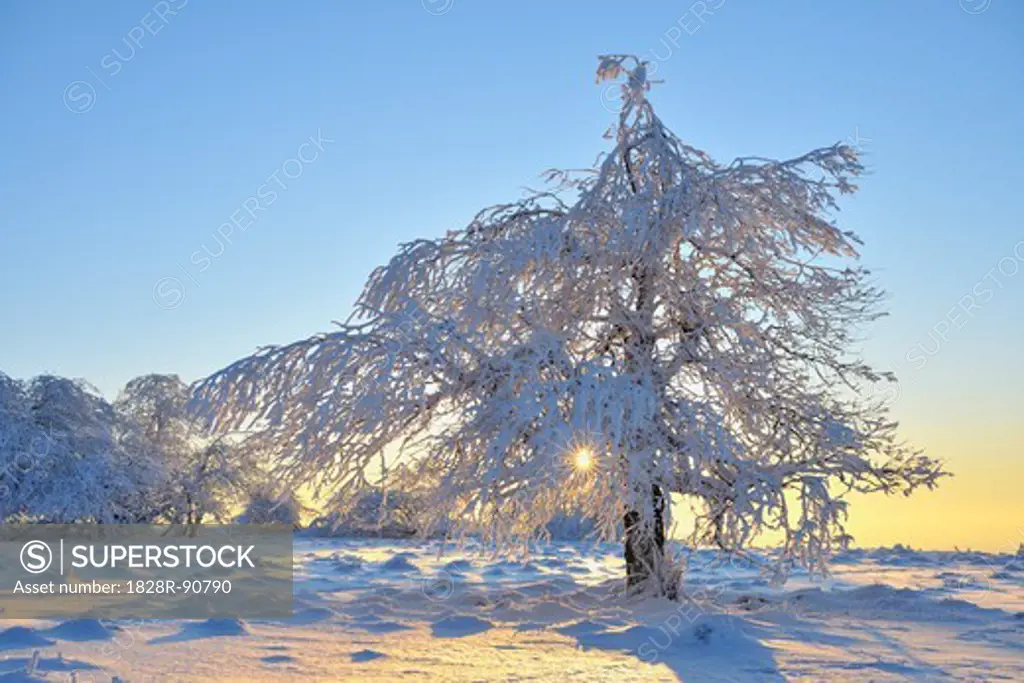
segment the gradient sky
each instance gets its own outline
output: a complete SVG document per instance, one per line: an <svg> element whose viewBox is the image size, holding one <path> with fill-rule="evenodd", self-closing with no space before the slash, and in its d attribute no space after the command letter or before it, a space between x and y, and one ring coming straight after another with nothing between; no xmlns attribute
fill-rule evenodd
<svg viewBox="0 0 1024 683"><path fill-rule="evenodd" d="M893 409L907 439L946 461L958 477L914 499L861 501L850 526L860 544L1005 549L1024 541L1024 225L1018 203L1024 184L1024 3L1002 0L761 3L745 0L658 3L440 0L381 2L165 2L71 3L22 1L0 4L0 76L4 101L0 130L1 370L20 378L44 372L87 378L111 397L131 377L156 370L196 379L263 345L305 337L346 316L369 270L388 259L399 242L463 226L480 207L514 199L548 167L585 167L609 144L600 136L613 119L593 78L597 53L633 51L657 63L655 105L674 132L723 161L738 155L791 156L842 140L860 146L872 171L842 216L866 241L864 259L891 295L889 317L865 332L867 357L902 377ZM243 203L276 187L276 200L251 223ZM234 215L240 225L221 254L212 235ZM323 151L303 144L320 133ZM313 162L287 162L299 153Z"/></svg>

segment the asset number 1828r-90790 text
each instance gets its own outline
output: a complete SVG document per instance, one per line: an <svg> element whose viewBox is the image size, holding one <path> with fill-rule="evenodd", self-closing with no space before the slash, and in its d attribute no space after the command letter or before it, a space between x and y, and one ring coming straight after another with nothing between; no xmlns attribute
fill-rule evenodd
<svg viewBox="0 0 1024 683"><path fill-rule="evenodd" d="M128 582L126 592L130 594L195 594L222 593L226 594L231 592L232 586L229 580L196 580L183 581L165 580L137 580Z"/></svg>

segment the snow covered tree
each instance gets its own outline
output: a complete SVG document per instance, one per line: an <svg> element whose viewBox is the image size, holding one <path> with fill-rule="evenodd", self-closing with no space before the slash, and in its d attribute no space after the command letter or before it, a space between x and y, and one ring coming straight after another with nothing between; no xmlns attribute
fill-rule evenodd
<svg viewBox="0 0 1024 683"><path fill-rule="evenodd" d="M431 525L433 532L443 534L446 529L424 513L436 483L427 477L423 468L412 468L402 462L382 473L381 481L365 487L349 496L343 509L334 509L313 521L311 526L331 535L348 536L377 536L391 538L414 536L425 523Z"/></svg>
<svg viewBox="0 0 1024 683"><path fill-rule="evenodd" d="M28 489L22 485L26 476L48 452L50 446L45 434L40 431L33 421L30 408L23 383L19 382L0 372L0 522L18 514L28 506Z"/></svg>
<svg viewBox="0 0 1024 683"><path fill-rule="evenodd" d="M657 117L648 98L647 66L632 56L602 56L597 80L623 79L621 112L609 135L616 144L590 171L549 171L550 190L482 211L466 228L403 245L390 263L373 271L351 317L337 330L282 347L265 348L210 377L198 387L196 406L218 430L256 424L280 475L342 498L363 486L376 457L388 447L440 474L431 511L501 543L531 535L568 503L624 541L629 586L672 597L678 575L664 553L673 493L694 500L700 516L691 542L736 551L766 529L784 536L782 563L802 562L815 569L833 548L849 540L844 528L848 492L905 492L934 485L943 472L938 464L902 443L870 384L891 379L857 357L853 334L877 316L881 295L856 260L858 237L834 224L838 196L855 190L852 180L863 171L854 149L838 144L783 161L744 157L724 166L674 136Z"/></svg>
<svg viewBox="0 0 1024 683"><path fill-rule="evenodd" d="M17 382L0 373L0 461L3 465L3 499L0 504L3 521L33 521L59 523L86 521L109 523L147 522L148 499L163 477L160 465L150 450L135 448L131 424L121 419L106 400L84 382L49 376L39 376L27 382Z"/></svg>
<svg viewBox="0 0 1024 683"><path fill-rule="evenodd" d="M243 503L257 471L242 442L225 438L213 439L193 429L186 412L190 394L189 387L176 375L149 374L132 379L123 389L114 405L119 414L128 422L136 426L140 449L147 448L159 458L166 475L160 490L154 492L150 502L155 518L172 523L199 524L205 521L226 521L231 518L232 506Z"/></svg>
<svg viewBox="0 0 1024 683"><path fill-rule="evenodd" d="M351 537L367 537L400 538L414 536L418 529L418 520L422 513L420 502L415 496L401 490L389 490L386 496L380 488L366 488L353 496L353 501L345 510L332 512L314 520L310 526L324 534Z"/></svg>
<svg viewBox="0 0 1024 683"><path fill-rule="evenodd" d="M255 486L251 492L244 512L235 519L236 523L261 524L283 524L299 527L303 515L307 510L290 490L265 482Z"/></svg>

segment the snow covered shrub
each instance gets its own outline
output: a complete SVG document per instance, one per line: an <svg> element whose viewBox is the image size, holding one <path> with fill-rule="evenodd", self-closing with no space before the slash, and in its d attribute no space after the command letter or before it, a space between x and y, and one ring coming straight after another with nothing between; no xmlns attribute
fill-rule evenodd
<svg viewBox="0 0 1024 683"><path fill-rule="evenodd" d="M163 481L164 472L154 452L134 440L134 424L123 419L99 393L84 382L51 376L38 376L26 382L18 382L0 373L0 515L4 521L32 521L56 523L87 521L110 523L146 522L150 520L148 500Z"/></svg>
<svg viewBox="0 0 1024 683"><path fill-rule="evenodd" d="M245 501L245 495L255 479L258 469L241 440L225 438L212 439L193 429L185 411L191 391L177 375L149 374L132 379L122 390L114 406L126 422L134 426L134 435L138 449L150 451L160 462L165 474L159 490L154 491L149 501L154 519L171 523L225 522L231 518L232 510Z"/></svg>
<svg viewBox="0 0 1024 683"><path fill-rule="evenodd" d="M305 508L290 491L277 491L272 485L259 485L251 494L248 502L243 513L234 519L235 523L246 524L283 524L300 527Z"/></svg>
<svg viewBox="0 0 1024 683"><path fill-rule="evenodd" d="M417 520L423 514L415 495L399 491L388 492L386 498L379 489L367 489L356 494L354 503L343 511L336 511L328 515L317 518L310 526L319 533L325 535L366 537L377 536L388 538L400 538L414 536L418 531Z"/></svg>
<svg viewBox="0 0 1024 683"><path fill-rule="evenodd" d="M597 535L598 529L596 522L592 519L586 517L579 513L575 514L558 513L549 520L545 526L546 535L552 540L583 540Z"/></svg>

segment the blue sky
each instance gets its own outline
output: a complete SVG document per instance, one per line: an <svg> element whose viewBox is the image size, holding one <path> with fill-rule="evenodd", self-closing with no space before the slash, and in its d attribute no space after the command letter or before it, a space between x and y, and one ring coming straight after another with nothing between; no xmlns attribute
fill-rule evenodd
<svg viewBox="0 0 1024 683"><path fill-rule="evenodd" d="M860 144L872 172L842 218L865 239L864 259L890 293L890 317L867 332L867 357L904 374L896 411L914 438L951 449L954 458L1016 459L1024 439L1019 417L1024 403L1024 271L1024 226L1017 203L1024 181L1019 155L1024 129L1024 4L1005 0L762 3L740 0L685 2L472 2L439 2L335 3L148 1L110 3L11 2L0 5L0 72L4 95L0 197L2 236L0 370L22 377L44 372L87 378L111 396L132 376L157 370L196 379L265 344L287 342L324 329L347 314L369 270L387 260L399 242L463 226L480 207L517 198L546 168L588 166L609 143L600 136L612 120L593 77L597 53L634 52L657 62L655 106L674 132L723 161L738 155L788 156L843 140ZM991 294L967 316L949 312L986 277ZM245 201L276 188L275 200L248 218ZM234 216L236 226L222 252L213 234ZM919 343L936 352L913 364L906 356ZM1000 434L999 446L977 445L978 434Z"/></svg>

